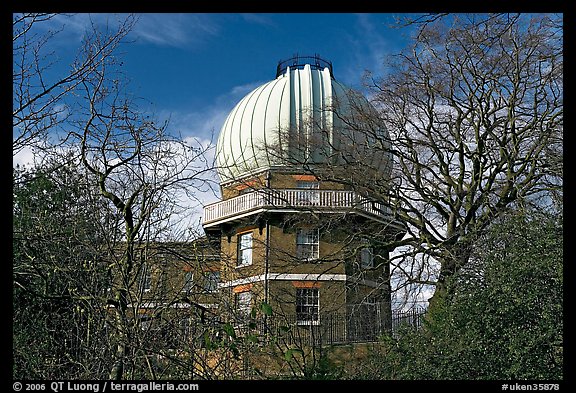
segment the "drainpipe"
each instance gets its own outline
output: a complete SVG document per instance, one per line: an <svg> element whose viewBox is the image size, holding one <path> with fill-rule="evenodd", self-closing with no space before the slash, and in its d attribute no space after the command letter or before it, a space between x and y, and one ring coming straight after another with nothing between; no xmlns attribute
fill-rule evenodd
<svg viewBox="0 0 576 393"><path fill-rule="evenodd" d="M266 240L265 261L265 301L268 305L269 290L269 286L268 284L269 278L269 266L270 244L270 233L269 235L270 226L267 218L266 223Z"/></svg>
<svg viewBox="0 0 576 393"><path fill-rule="evenodd" d="M265 297L264 302L269 306L269 267L270 245L270 228L269 219L267 216L266 221L266 225L265 254L265 275L264 286L265 294L264 292ZM270 192L270 171L268 171L266 177L266 182L267 192ZM264 318L264 332L268 331L267 330L267 321L268 317L265 313Z"/></svg>
<svg viewBox="0 0 576 393"><path fill-rule="evenodd" d="M264 300L266 304L268 304L269 298L269 267L270 245L270 229L269 220L270 219L266 218L266 236L265 243L266 241L265 258L265 298ZM269 170L266 177L266 186L269 193L270 191L270 185L271 175Z"/></svg>

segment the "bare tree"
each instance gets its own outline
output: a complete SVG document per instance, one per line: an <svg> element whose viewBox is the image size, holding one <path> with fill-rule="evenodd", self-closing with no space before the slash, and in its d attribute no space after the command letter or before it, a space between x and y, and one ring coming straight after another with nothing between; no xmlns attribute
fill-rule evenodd
<svg viewBox="0 0 576 393"><path fill-rule="evenodd" d="M131 98L124 94L123 86L103 64L82 82L85 106L84 118L79 118L78 131L73 135L79 139L81 162L96 179L100 194L108 201L111 215L118 220L110 233L110 272L112 276L112 286L108 302L112 307L111 339L116 345L115 363L110 372L110 379L120 379L126 376L126 362L134 355L133 344L134 311L144 301L139 290L140 279L151 262L146 253L146 243L170 238L172 227L168 219L174 214L183 193L192 192L203 181L202 177L210 168L205 155L207 147L191 146L177 137L169 134L166 123L159 124L139 112Z"/></svg>
<svg viewBox="0 0 576 393"><path fill-rule="evenodd" d="M130 94L117 49L137 20L130 15L114 30L92 23L88 26L80 49L68 74L54 77L51 68L57 53L54 45L55 31L41 35L43 23L54 22L61 16L50 14L22 14L14 18L14 155L25 148L44 149L49 166L43 164L32 173L16 171L14 181L32 182L31 174L41 175L39 180L56 178L66 168L83 182L56 182L62 189L61 194L70 189L64 208L78 213L78 219L60 220L63 228L55 228L57 217L51 220L47 212L39 212L33 219L46 226L46 234L30 239L30 230L17 234L19 252L15 259L15 283L26 294L51 306L57 299L75 322L78 332L62 333L61 341L78 343L78 350L73 353L64 344L62 365L44 364L36 375L65 377L75 375L81 378L154 378L177 369L187 375L197 375L202 368L195 361L183 365L180 357L170 355L174 348L163 340L163 336L178 336L182 317L173 306L185 301L192 305L190 315L198 320L197 334L212 331L200 325L204 318L203 311L192 299L182 299L178 269L176 280L161 280L172 265L192 263L200 254L178 253L175 245L171 251L172 258L166 258L170 241L185 245L198 236L192 224L188 224L187 219L199 192L208 185L211 164L206 153L212 147L195 140L188 142L168 128L168 122L157 122L152 114L144 113ZM85 218L93 224L95 236L80 231ZM45 313L55 319L54 326L69 326L49 311ZM170 360L161 367L152 363L163 357ZM193 354L194 345L181 341L181 348L190 347ZM51 246L43 252L38 246L42 244ZM68 238L61 238L60 232L68 232ZM86 363L81 360L81 353L87 354ZM50 342L58 343L59 337L52 337Z"/></svg>
<svg viewBox="0 0 576 393"><path fill-rule="evenodd" d="M77 57L63 74L55 74L54 69L60 60L55 41L65 28L65 24L59 27L57 22L70 15L42 13L19 13L13 15L13 156L27 148L44 149L52 145L58 132L64 132L59 136L65 139L67 132L64 126L73 112L71 106L75 103L71 94L92 72L103 64L116 62L115 52L137 21L136 16L129 16L119 22L117 28L104 31L93 25L91 30L87 30L83 39L85 52ZM48 139L52 139L52 143L48 143Z"/></svg>
<svg viewBox="0 0 576 393"><path fill-rule="evenodd" d="M545 15L455 15L448 20L440 19L423 25L410 51L401 54L394 63L389 77L373 80L376 103L391 134L397 172L395 188L392 193L399 217L409 225L413 248L437 260L440 266L431 283L436 284L436 294L442 294L446 283L469 259L471 247L478 233L488 227L493 220L508 209L528 204L551 205L552 192L561 192L562 182L561 163L557 158L562 149L563 112L562 85L563 67L561 17ZM394 267L409 279L414 277L413 265L403 258Z"/></svg>

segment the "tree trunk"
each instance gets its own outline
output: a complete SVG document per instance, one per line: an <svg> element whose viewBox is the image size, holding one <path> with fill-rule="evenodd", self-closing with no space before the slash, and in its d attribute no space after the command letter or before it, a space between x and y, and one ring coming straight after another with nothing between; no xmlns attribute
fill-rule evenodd
<svg viewBox="0 0 576 393"><path fill-rule="evenodd" d="M114 356L115 360L109 374L109 379L114 380L122 380L124 376L124 363L127 349L126 346L128 341L126 312L127 308L126 295L125 290L119 288L115 299L117 301L114 313L114 317L116 326L111 338L116 342L116 350Z"/></svg>
<svg viewBox="0 0 576 393"><path fill-rule="evenodd" d="M463 266L466 266L470 258L471 252L471 241L459 240L452 247L448 248L445 254L445 257L439 261L441 266L434 294L429 300L429 307L436 307L444 301L450 299L452 295L451 288L451 282Z"/></svg>

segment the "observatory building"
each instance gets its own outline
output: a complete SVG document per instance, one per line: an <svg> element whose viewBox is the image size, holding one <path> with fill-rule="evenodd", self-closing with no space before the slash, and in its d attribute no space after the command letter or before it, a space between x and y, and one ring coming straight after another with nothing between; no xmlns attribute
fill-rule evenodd
<svg viewBox="0 0 576 393"><path fill-rule="evenodd" d="M381 198L376 201L356 187L352 178L360 173L381 179L390 178L392 158L378 149L377 155L371 147L375 140L387 140L387 131L373 122L374 117L364 115L373 109L365 98L353 92L335 79L332 64L318 56L296 56L278 63L275 79L261 85L242 98L225 119L217 141L216 156L222 200L204 207L203 226L208 238L219 244L220 260L217 272L218 288L236 319L248 318L252 307L264 302L270 305L275 315L288 319L304 329L316 329L323 335L324 322L338 316L347 322L343 328L349 335L374 337L390 327L390 276L386 240L401 236L405 228L394 220Z"/></svg>

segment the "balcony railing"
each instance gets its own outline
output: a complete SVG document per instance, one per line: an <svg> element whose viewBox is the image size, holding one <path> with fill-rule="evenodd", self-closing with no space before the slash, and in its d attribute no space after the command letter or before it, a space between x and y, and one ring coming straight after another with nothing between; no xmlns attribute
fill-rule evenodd
<svg viewBox="0 0 576 393"><path fill-rule="evenodd" d="M356 211L372 215L378 218L386 218L390 216L390 208L381 203L371 201L352 191L305 189L282 189L278 190L258 190L229 199L207 205L204 209L203 222L205 227L229 220L235 217L247 215L253 212L268 210L291 211L303 210L333 212L351 212Z"/></svg>

